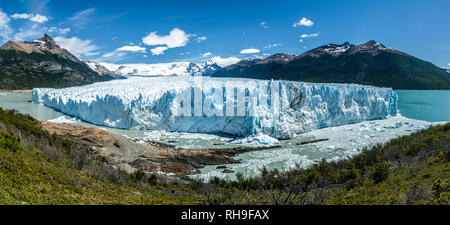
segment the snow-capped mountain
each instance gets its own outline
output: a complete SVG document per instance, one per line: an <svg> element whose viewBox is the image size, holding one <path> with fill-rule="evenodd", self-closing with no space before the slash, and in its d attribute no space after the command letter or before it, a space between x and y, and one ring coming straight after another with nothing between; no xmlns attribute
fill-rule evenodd
<svg viewBox="0 0 450 225"><path fill-rule="evenodd" d="M318 47L305 52L297 56L293 55L279 54L273 55L264 59L244 60L224 68L211 75L213 77L236 77L262 79L271 79L316 82L337 83L354 83L372 85L383 87L392 87L396 89L448 89L450 86L450 78L444 69L439 68L428 62L419 59L404 52L387 47L376 41L372 40L359 45L353 45L347 42L340 44L329 44Z"/></svg>
<svg viewBox="0 0 450 225"><path fill-rule="evenodd" d="M122 75L116 73L107 69L107 68L100 64L96 62L88 61L83 60L83 64L84 63L89 66L89 67L100 75L103 76L108 76L112 78L110 79L118 79L122 78Z"/></svg>
<svg viewBox="0 0 450 225"><path fill-rule="evenodd" d="M330 44L313 49L304 53L297 57L303 57L308 56L315 57L319 57L323 55L328 54L335 56L339 56L340 55L352 47L354 45L352 45L347 42L343 43L345 44L340 45L334 44Z"/></svg>
<svg viewBox="0 0 450 225"><path fill-rule="evenodd" d="M388 52L406 55L406 54L397 50L390 48L385 47L384 45L376 41L372 40L360 45L353 45L348 42L340 45L334 44L329 44L313 49L302 54L295 58L301 58L307 56L315 57L316 58L328 54L336 57L343 55L350 55L358 53L365 54L369 54L373 56L377 55L382 52Z"/></svg>
<svg viewBox="0 0 450 225"><path fill-rule="evenodd" d="M180 62L164 63L146 64L142 63L138 64L117 64L102 62L98 63L98 64L115 73L123 76L130 75L136 75L159 76L172 76L170 75L187 76L200 75L207 76L222 68L219 65L209 60L208 62L202 63Z"/></svg>

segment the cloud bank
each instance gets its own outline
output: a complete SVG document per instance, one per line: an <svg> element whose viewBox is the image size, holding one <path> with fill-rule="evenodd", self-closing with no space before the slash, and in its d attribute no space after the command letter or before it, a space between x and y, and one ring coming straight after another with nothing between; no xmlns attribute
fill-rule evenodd
<svg viewBox="0 0 450 225"><path fill-rule="evenodd" d="M14 19L24 19L29 20L33 22L42 23L46 22L50 19L48 17L38 14L28 14L22 13L24 14L17 14L17 13L10 16Z"/></svg>
<svg viewBox="0 0 450 225"><path fill-rule="evenodd" d="M63 48L64 48L73 54L78 57L84 57L97 55L100 53L96 51L97 49L98 51L99 47L93 44L91 40L83 40L77 37L68 38L60 36L58 36L54 38L55 42Z"/></svg>

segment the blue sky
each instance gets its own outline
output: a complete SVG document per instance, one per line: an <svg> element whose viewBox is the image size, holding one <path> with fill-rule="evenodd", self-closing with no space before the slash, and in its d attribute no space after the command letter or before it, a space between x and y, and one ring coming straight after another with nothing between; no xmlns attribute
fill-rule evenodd
<svg viewBox="0 0 450 225"><path fill-rule="evenodd" d="M355 44L360 44L373 39L385 45L408 53L442 67L450 67L450 0L422 1L411 0L347 1L235 1L231 0L187 1L123 1L79 0L75 1L51 0L0 0L0 42L11 40L32 40L47 32L61 45L84 59L117 63L153 63L179 61L201 62L214 57L221 60L233 59L229 57L246 58L265 57L270 54L279 53L298 54L324 44L349 42Z"/></svg>

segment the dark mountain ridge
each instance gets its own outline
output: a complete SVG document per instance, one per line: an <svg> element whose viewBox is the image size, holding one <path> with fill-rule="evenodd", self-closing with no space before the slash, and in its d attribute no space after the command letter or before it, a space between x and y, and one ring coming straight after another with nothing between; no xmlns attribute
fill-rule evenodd
<svg viewBox="0 0 450 225"><path fill-rule="evenodd" d="M428 62L419 59L408 54L385 46L378 42L373 40L360 45L353 45L347 42L340 45L334 44L325 45L308 51L298 56L282 54L277 54L270 56L265 59L243 60L237 64L231 65L220 70L213 74L214 77L240 77L260 79L272 79L328 83L353 83L370 85L382 87L391 87L395 89L450 89L450 75L438 67Z"/></svg>
<svg viewBox="0 0 450 225"><path fill-rule="evenodd" d="M58 46L54 40L46 34L42 37L33 41L19 42L9 41L0 47L0 89L29 89L37 87L47 87L58 88L88 84L117 78L114 73L105 69L97 71L90 68L89 65L82 61L65 49Z"/></svg>

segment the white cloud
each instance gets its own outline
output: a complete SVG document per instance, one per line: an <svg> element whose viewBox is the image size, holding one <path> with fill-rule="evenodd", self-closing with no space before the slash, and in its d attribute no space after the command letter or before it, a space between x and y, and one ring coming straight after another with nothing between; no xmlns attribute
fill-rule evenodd
<svg viewBox="0 0 450 225"><path fill-rule="evenodd" d="M201 37L197 37L196 39L199 44L201 42L207 40L207 37L203 36L199 36Z"/></svg>
<svg viewBox="0 0 450 225"><path fill-rule="evenodd" d="M149 46L159 46L149 50L151 51L153 55L160 55L164 54L165 51L171 48L181 47L186 46L189 40L189 38L197 35L190 35L178 28L175 28L170 31L168 35L158 35L156 31L151 33L143 38L142 41L145 44Z"/></svg>
<svg viewBox="0 0 450 225"><path fill-rule="evenodd" d="M314 25L314 22L304 17L299 21L294 23L293 26L294 27L301 26L305 26L309 27Z"/></svg>
<svg viewBox="0 0 450 225"><path fill-rule="evenodd" d="M220 66L223 67L224 67L237 63L242 60L240 58L234 57L223 58L219 56L215 56L210 59L213 63L215 63Z"/></svg>
<svg viewBox="0 0 450 225"><path fill-rule="evenodd" d="M146 48L139 46L125 46L121 47L117 49L116 50L116 51L120 51L125 52L123 51L134 52L140 52L144 53L146 52Z"/></svg>
<svg viewBox="0 0 450 225"><path fill-rule="evenodd" d="M11 18L10 20L9 16L0 9L0 37L4 39L9 39L10 36L13 32L13 30L9 25Z"/></svg>
<svg viewBox="0 0 450 225"><path fill-rule="evenodd" d="M10 16L14 19L26 19L34 22L41 23L47 22L49 19L48 17L38 14L28 14L22 13L24 14L17 14L17 13Z"/></svg>
<svg viewBox="0 0 450 225"><path fill-rule="evenodd" d="M152 49L149 50L152 52L152 55L161 55L165 53L163 52L170 48L164 46L160 46Z"/></svg>
<svg viewBox="0 0 450 225"><path fill-rule="evenodd" d="M83 10L78 12L73 16L68 19L72 21L82 20L87 19L85 18L91 15L91 14L95 12L95 8L88 8L90 9Z"/></svg>
<svg viewBox="0 0 450 225"><path fill-rule="evenodd" d="M264 28L265 29L269 28L270 27L266 24L268 23L264 21L260 23L260 26Z"/></svg>
<svg viewBox="0 0 450 225"><path fill-rule="evenodd" d="M303 39L300 39L299 42L302 43L303 41Z"/></svg>
<svg viewBox="0 0 450 225"><path fill-rule="evenodd" d="M204 56L202 57L207 57L212 55L212 53L211 52L207 52L200 55Z"/></svg>
<svg viewBox="0 0 450 225"><path fill-rule="evenodd" d="M81 40L81 39L77 37L67 38L60 36L58 36L54 38L55 42L63 48L64 48L73 54L78 57L83 57L97 55L100 53L95 51L99 49L99 47L93 44L91 40Z"/></svg>
<svg viewBox="0 0 450 225"><path fill-rule="evenodd" d="M260 52L260 50L258 49L251 48L249 49L245 49L240 52L242 54L255 54Z"/></svg>
<svg viewBox="0 0 450 225"><path fill-rule="evenodd" d="M20 28L17 33L14 34L14 36L13 40L18 41L24 41L42 36L43 32L39 30L31 29L24 29Z"/></svg>
<svg viewBox="0 0 450 225"><path fill-rule="evenodd" d="M139 46L123 46L119 48L118 48L111 52L106 53L102 55L102 59L99 60L104 60L106 59L110 60L117 61L122 59L122 57L127 55L127 52L131 52L138 53L136 52L146 53L146 48ZM144 55L144 57L147 57L147 55Z"/></svg>
<svg viewBox="0 0 450 225"><path fill-rule="evenodd" d="M162 45L166 45L168 49L169 48L181 47L185 46L188 42L189 40L189 36L182 30L178 28L175 28L170 31L169 35L165 35L161 36L156 33L158 32L153 32L143 38L142 41L145 44L151 46Z"/></svg>
<svg viewBox="0 0 450 225"><path fill-rule="evenodd" d="M97 9L93 8L89 8L78 12L73 16L67 19L69 20L72 25L78 28L83 28L87 26L88 25L91 18L91 16L95 11Z"/></svg>
<svg viewBox="0 0 450 225"><path fill-rule="evenodd" d="M270 44L264 47L266 49L268 49L281 46L283 44L279 43L274 43L276 44Z"/></svg>
<svg viewBox="0 0 450 225"><path fill-rule="evenodd" d="M299 37L304 38L308 38L315 37L319 36L319 33L315 33L311 34L303 34Z"/></svg>
<svg viewBox="0 0 450 225"><path fill-rule="evenodd" d="M72 30L69 28L62 28L52 27L48 29L48 32L53 33L57 33L61 35L64 35L70 32Z"/></svg>
<svg viewBox="0 0 450 225"><path fill-rule="evenodd" d="M122 52L112 51L114 52L109 52L102 55L103 58L116 58L116 59L126 55L126 53Z"/></svg>

